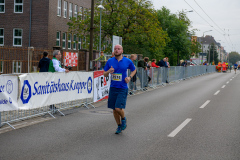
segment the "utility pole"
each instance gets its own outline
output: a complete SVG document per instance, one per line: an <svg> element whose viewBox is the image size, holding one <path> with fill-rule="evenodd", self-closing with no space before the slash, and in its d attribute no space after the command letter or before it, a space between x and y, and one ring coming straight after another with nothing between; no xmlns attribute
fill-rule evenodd
<svg viewBox="0 0 240 160"><path fill-rule="evenodd" d="M88 70L90 70L90 62L92 61L93 57L93 41L94 27L93 28L94 20L94 0L92 0L91 3L91 15L90 30L90 39L89 54L89 61Z"/></svg>

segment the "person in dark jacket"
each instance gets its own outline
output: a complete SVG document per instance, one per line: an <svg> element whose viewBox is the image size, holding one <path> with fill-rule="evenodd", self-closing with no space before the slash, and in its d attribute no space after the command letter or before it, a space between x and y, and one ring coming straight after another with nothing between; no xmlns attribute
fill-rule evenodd
<svg viewBox="0 0 240 160"><path fill-rule="evenodd" d="M141 87L144 91L147 90L146 88L148 84L147 77L148 77L147 74L147 64L149 59L148 57L144 57L144 58L143 60L139 60L138 63L138 68L139 66L140 70L138 70L137 74L138 73L139 80L140 78Z"/></svg>
<svg viewBox="0 0 240 160"><path fill-rule="evenodd" d="M158 66L163 67L165 67L160 70L163 72L159 73L158 71L158 78L160 74L161 74L162 79L162 83L168 83L167 78L168 67L167 63L167 59L165 58L164 58L158 62Z"/></svg>
<svg viewBox="0 0 240 160"><path fill-rule="evenodd" d="M38 72L48 72L50 61L51 61L48 57L48 52L43 52L43 58L39 61L38 68L40 68L40 71Z"/></svg>
<svg viewBox="0 0 240 160"><path fill-rule="evenodd" d="M166 58L163 58L163 59L159 61L157 65L161 67L168 67L166 60Z"/></svg>

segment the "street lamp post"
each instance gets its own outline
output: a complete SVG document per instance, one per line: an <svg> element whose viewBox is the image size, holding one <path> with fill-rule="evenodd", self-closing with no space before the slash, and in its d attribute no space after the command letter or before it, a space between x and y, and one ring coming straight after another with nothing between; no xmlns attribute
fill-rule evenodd
<svg viewBox="0 0 240 160"><path fill-rule="evenodd" d="M202 45L202 65L203 63L203 45L204 33L212 31L213 30L209 30L204 32L203 32Z"/></svg>
<svg viewBox="0 0 240 160"><path fill-rule="evenodd" d="M87 71L89 71L91 67L90 66L90 62L92 61L93 55L93 39L94 25L93 27L94 23L94 0L91 0L91 14L90 29L90 40L89 51L89 55L88 66Z"/></svg>
<svg viewBox="0 0 240 160"><path fill-rule="evenodd" d="M102 11L104 8L102 5L103 0L102 0L100 5L98 7L100 10L100 33L99 38L100 36L99 41L99 58L101 56L101 21L102 15ZM99 60L100 60L101 59L99 59Z"/></svg>

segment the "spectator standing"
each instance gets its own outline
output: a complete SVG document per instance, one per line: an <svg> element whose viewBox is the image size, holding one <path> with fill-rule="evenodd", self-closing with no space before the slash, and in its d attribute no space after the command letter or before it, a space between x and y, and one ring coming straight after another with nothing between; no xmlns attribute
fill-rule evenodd
<svg viewBox="0 0 240 160"><path fill-rule="evenodd" d="M101 69L99 70L103 70L103 69L106 63L106 56L105 58L104 53L105 52L101 51L101 56L94 60L97 61L99 60L101 64L99 68Z"/></svg>
<svg viewBox="0 0 240 160"><path fill-rule="evenodd" d="M54 50L53 53L53 58L50 62L48 71L51 72L64 72L68 73L70 71L67 69L61 68L61 62L60 64L61 54L59 50ZM50 105L50 110L56 111L54 110L58 109L53 105Z"/></svg>
<svg viewBox="0 0 240 160"><path fill-rule="evenodd" d="M59 50L54 50L53 53L53 58L50 62L49 67L49 72L66 72L66 73L70 71L67 69L61 68L61 64L60 60L61 58L61 54Z"/></svg>
<svg viewBox="0 0 240 160"><path fill-rule="evenodd" d="M166 65L167 63L166 72L166 83L169 83L169 70L170 66L169 59L168 57L164 57L166 58Z"/></svg>
<svg viewBox="0 0 240 160"><path fill-rule="evenodd" d="M140 80L141 86L141 87L143 90L147 90L147 89L143 87L147 87L147 64L149 59L148 57L144 57L144 58L143 60L139 60L138 63L138 67L140 68L139 73L138 75Z"/></svg>
<svg viewBox="0 0 240 160"><path fill-rule="evenodd" d="M164 58L158 62L158 66L163 67L161 70L162 72L162 83L166 83L167 81L167 70L168 66L166 60L166 58Z"/></svg>
<svg viewBox="0 0 240 160"><path fill-rule="evenodd" d="M160 68L159 67L157 64L156 66L156 59L152 59L152 65L151 63L152 67Z"/></svg>
<svg viewBox="0 0 240 160"><path fill-rule="evenodd" d="M48 52L43 52L43 58L39 61L38 68L40 68L40 71L38 72L48 72L49 66L51 59L48 58Z"/></svg>
<svg viewBox="0 0 240 160"><path fill-rule="evenodd" d="M134 88L134 90L138 89L136 87L137 73L132 77L132 78L129 85L130 86L130 90L132 90L128 93L131 95L134 93L132 92ZM130 55L130 59L134 64L134 65L136 69L136 64L135 64L137 57L137 55L136 54L132 54Z"/></svg>
<svg viewBox="0 0 240 160"><path fill-rule="evenodd" d="M150 60L147 64L148 72L148 84L149 84L152 78L151 78L153 74L152 66L152 62Z"/></svg>
<svg viewBox="0 0 240 160"><path fill-rule="evenodd" d="M166 63L166 58L164 58L158 62L158 66L163 67L168 67Z"/></svg>
<svg viewBox="0 0 240 160"><path fill-rule="evenodd" d="M152 75L152 79L154 79L154 72L155 68L160 68L158 67L160 66L156 65L156 59L152 59L152 65L151 63L153 74ZM157 82L158 82L158 78L159 74L158 74L157 78ZM159 73L159 69L157 69L158 73Z"/></svg>
<svg viewBox="0 0 240 160"><path fill-rule="evenodd" d="M104 75L106 78L109 74L112 74L111 84L109 93L108 104L108 108L114 109L113 110L113 114L118 127L115 133L116 134L118 134L127 127L127 122L124 111L126 104L127 97L128 93L128 87L127 83L129 83L131 79L136 73L136 69L132 61L122 55L123 51L123 49L121 45L116 45L114 48L114 53L115 57L109 59L106 64L104 68ZM127 77L127 69L131 69L131 73L129 77Z"/></svg>
<svg viewBox="0 0 240 160"><path fill-rule="evenodd" d="M184 67L187 67L187 61L182 60L181 66L184 68L181 68L182 70L181 74L182 72L182 77L181 75L182 78L181 79L185 80L186 75L185 77L186 70L185 72L186 68Z"/></svg>

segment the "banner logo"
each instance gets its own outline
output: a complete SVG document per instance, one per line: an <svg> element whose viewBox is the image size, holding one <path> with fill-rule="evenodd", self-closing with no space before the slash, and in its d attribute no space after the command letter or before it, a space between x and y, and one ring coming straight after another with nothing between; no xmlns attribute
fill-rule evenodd
<svg viewBox="0 0 240 160"><path fill-rule="evenodd" d="M92 91L92 79L93 78L89 77L87 83L87 88L89 95Z"/></svg>
<svg viewBox="0 0 240 160"><path fill-rule="evenodd" d="M23 104L24 104L28 103L32 95L31 94L31 87L28 80L24 80L24 82L21 93L20 99L22 100Z"/></svg>
<svg viewBox="0 0 240 160"><path fill-rule="evenodd" d="M11 80L8 80L6 86L6 90L8 94L11 94L13 90L13 84Z"/></svg>

